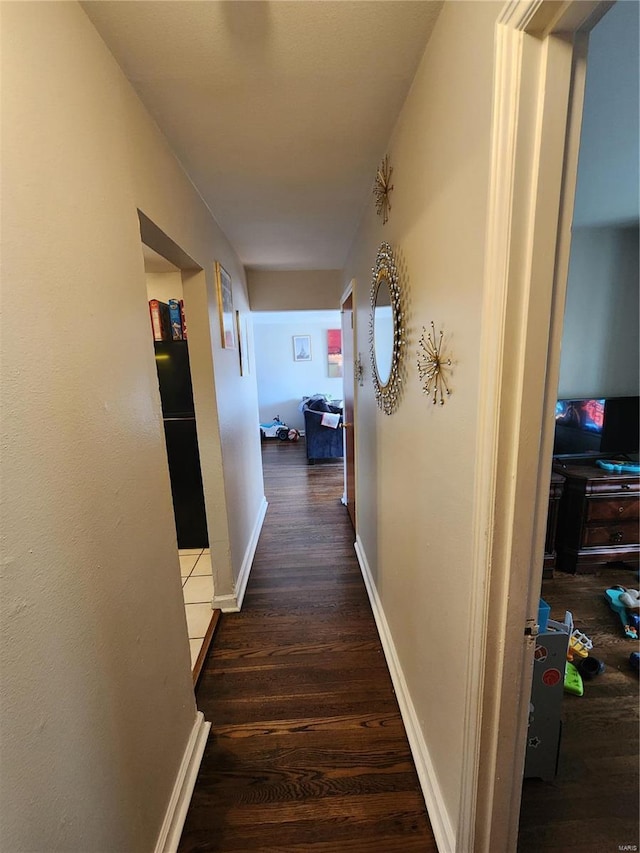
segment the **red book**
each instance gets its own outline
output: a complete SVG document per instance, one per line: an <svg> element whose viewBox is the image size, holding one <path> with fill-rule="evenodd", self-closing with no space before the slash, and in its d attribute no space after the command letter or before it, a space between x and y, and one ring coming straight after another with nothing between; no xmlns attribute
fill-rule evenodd
<svg viewBox="0 0 640 853"><path fill-rule="evenodd" d="M182 324L182 335L183 339L187 340L187 328L184 310L184 300L179 300L180 309Z"/></svg>
<svg viewBox="0 0 640 853"><path fill-rule="evenodd" d="M170 331L169 312L169 308L167 304L155 299L149 301L149 306L152 329L154 341L162 341L171 339Z"/></svg>

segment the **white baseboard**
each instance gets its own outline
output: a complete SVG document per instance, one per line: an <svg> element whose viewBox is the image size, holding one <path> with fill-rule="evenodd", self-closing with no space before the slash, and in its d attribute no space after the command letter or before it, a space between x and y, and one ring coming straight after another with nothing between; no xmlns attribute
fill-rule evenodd
<svg viewBox="0 0 640 853"><path fill-rule="evenodd" d="M437 778L433 765L405 679L390 631L360 538L356 537L355 550L368 594L380 638L400 709L438 849L442 853L456 853L456 836L438 784Z"/></svg>
<svg viewBox="0 0 640 853"><path fill-rule="evenodd" d="M212 602L212 609L218 609L224 613L239 612L240 608L238 605L237 594L233 594L214 596Z"/></svg>
<svg viewBox="0 0 640 853"><path fill-rule="evenodd" d="M211 723L206 722L202 712L197 712L193 727L185 750L165 816L155 848L155 853L176 853L184 825L209 732L211 727Z"/></svg>
<svg viewBox="0 0 640 853"><path fill-rule="evenodd" d="M243 601L252 565L268 505L267 499L263 496L251 536L245 552L243 562L235 586L235 593L226 595L214 596L212 603L213 609L219 609L223 612L239 612L242 606Z"/></svg>
<svg viewBox="0 0 640 853"><path fill-rule="evenodd" d="M236 582L236 597L239 610L242 606L244 597L252 565L267 509L269 504L264 496L263 496L254 527L245 554L238 578Z"/></svg>

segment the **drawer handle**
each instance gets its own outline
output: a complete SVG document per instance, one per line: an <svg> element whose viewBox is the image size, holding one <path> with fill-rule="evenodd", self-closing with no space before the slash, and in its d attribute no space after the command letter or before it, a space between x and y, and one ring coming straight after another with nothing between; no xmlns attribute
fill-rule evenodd
<svg viewBox="0 0 640 853"><path fill-rule="evenodd" d="M624 512L624 506L620 506L618 509L619 514Z"/></svg>
<svg viewBox="0 0 640 853"><path fill-rule="evenodd" d="M618 544L622 543L623 539L623 531L615 531L610 534L610 542L613 544Z"/></svg>

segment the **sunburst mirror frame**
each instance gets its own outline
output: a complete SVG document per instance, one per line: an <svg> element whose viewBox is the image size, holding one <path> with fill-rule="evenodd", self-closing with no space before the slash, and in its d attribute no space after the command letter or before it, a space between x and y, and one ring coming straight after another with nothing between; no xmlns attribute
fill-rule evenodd
<svg viewBox="0 0 640 853"><path fill-rule="evenodd" d="M402 354L405 343L403 321L403 298L392 248L388 243L383 242L378 249L375 265L372 269L372 280L370 296L371 308L369 327L370 358L373 384L377 405L385 414L390 415L397 409L399 402L401 379L400 371ZM375 311L379 287L384 279L388 283L392 311L393 337L390 372L386 382L381 381L376 360L375 343Z"/></svg>

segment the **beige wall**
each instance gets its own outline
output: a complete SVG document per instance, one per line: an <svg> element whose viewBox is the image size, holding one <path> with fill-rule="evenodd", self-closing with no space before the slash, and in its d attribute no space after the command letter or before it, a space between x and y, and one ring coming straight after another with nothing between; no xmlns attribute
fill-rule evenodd
<svg viewBox="0 0 640 853"><path fill-rule="evenodd" d="M343 288L342 274L340 270L303 270L299 271L247 270L250 306L252 311L283 311L338 309Z"/></svg>
<svg viewBox="0 0 640 853"><path fill-rule="evenodd" d="M640 385L639 334L639 230L637 225L626 227L581 227L572 229L571 250L564 319L558 398L636 396Z"/></svg>
<svg viewBox="0 0 640 853"><path fill-rule="evenodd" d="M3 135L3 300L2 483L2 760L2 850L141 851L153 848L194 719L195 709L157 383L153 358L137 211L138 207L205 270L185 278L185 298L198 365L193 374L208 512L217 499L223 520L216 545L226 561L226 584L238 575L263 497L255 377L240 378L237 351L221 351L213 284L213 261L219 258L233 277L236 308L248 310L243 268L80 7L74 3L19 3L2 5Z"/></svg>
<svg viewBox="0 0 640 853"><path fill-rule="evenodd" d="M467 636L472 552L474 450L481 379L478 372L491 114L494 26L502 3L455 2L445 3L389 145L394 187L389 221L383 227L372 202L362 222L347 264L344 283L355 277L357 350L367 352L371 269L381 240L389 241L395 251L406 300L406 347L402 399L397 413L386 417L376 407L367 359L365 387L357 389L357 527L364 554L371 569L433 767L435 784L455 832L457 828L463 741L467 651L474 638ZM421 390L415 366L419 335L431 321L444 330L454 367L450 382L452 394L444 406L433 406Z"/></svg>
<svg viewBox="0 0 640 853"><path fill-rule="evenodd" d="M151 273L147 272L146 277L147 296L149 300L156 299L166 303L171 299L183 299L183 293L182 276L180 272Z"/></svg>

